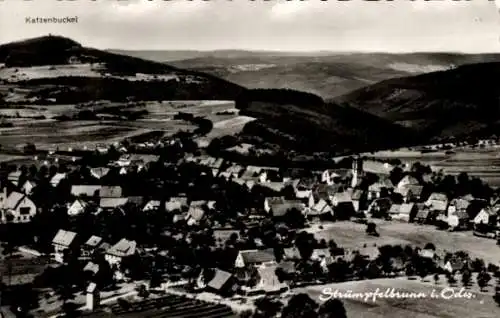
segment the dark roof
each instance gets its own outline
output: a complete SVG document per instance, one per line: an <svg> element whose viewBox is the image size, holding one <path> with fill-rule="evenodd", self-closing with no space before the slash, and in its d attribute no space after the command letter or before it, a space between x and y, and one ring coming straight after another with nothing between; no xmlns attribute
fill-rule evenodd
<svg viewBox="0 0 500 318"><path fill-rule="evenodd" d="M301 211L305 208L305 204L299 201L284 201L286 202L273 204L269 207L271 208L272 215L276 217L280 217L286 215L286 213L292 209L297 209Z"/></svg>
<svg viewBox="0 0 500 318"><path fill-rule="evenodd" d="M246 265L251 264L257 264L275 261L275 257L273 249L268 249L264 250L246 250L240 251L240 255L242 256L243 260Z"/></svg>

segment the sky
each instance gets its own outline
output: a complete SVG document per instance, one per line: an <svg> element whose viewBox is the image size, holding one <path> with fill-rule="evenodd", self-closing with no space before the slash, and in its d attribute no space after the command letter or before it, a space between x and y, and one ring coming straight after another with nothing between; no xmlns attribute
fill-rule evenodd
<svg viewBox="0 0 500 318"><path fill-rule="evenodd" d="M481 52L500 52L500 1L478 0L465 1L441 0L402 0L370 2L359 0L341 1L301 0L254 0L191 0L72 0L0 0L0 43L51 34L69 37L86 46L104 49L153 50L207 50L232 49L294 51L343 51L412 52L416 51ZM53 17L78 16L78 24L26 24L25 17Z"/></svg>

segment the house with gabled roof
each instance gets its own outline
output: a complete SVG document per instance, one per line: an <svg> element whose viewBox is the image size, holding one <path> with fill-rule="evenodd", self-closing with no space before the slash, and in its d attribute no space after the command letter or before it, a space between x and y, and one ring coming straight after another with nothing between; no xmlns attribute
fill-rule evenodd
<svg viewBox="0 0 500 318"><path fill-rule="evenodd" d="M10 173L9 173L7 177L10 182L17 187L17 186L21 186L19 184L19 180L22 174L22 172L18 170L19 171L14 171Z"/></svg>
<svg viewBox="0 0 500 318"><path fill-rule="evenodd" d="M332 185L336 183L336 181L337 181L342 178L342 175L338 174L336 171L336 169L327 169L323 171L321 175L321 182L326 184L328 185Z"/></svg>
<svg viewBox="0 0 500 318"><path fill-rule="evenodd" d="M51 178L50 183L53 187L57 187L62 180L65 179L66 179L67 175L66 173L57 173Z"/></svg>
<svg viewBox="0 0 500 318"><path fill-rule="evenodd" d="M76 197L93 197L98 195L101 188L101 186L99 185L73 185L71 188L71 195L75 196Z"/></svg>
<svg viewBox="0 0 500 318"><path fill-rule="evenodd" d="M120 186L102 186L100 190L99 191L99 197L104 198L121 198L122 196L122 187Z"/></svg>
<svg viewBox="0 0 500 318"><path fill-rule="evenodd" d="M27 180L22 186L21 188L22 192L28 195L32 194L34 189L36 188L37 184L35 181L31 180Z"/></svg>
<svg viewBox="0 0 500 318"><path fill-rule="evenodd" d="M409 222L417 215L418 211L418 209L415 203L405 203L401 204L393 204L390 209L388 213L391 218L391 219L405 222Z"/></svg>
<svg viewBox="0 0 500 318"><path fill-rule="evenodd" d="M191 206L188 211L185 217L185 219L188 225L193 225L198 224L204 219L205 215L205 211L202 206Z"/></svg>
<svg viewBox="0 0 500 318"><path fill-rule="evenodd" d="M439 218L446 217L448 213L447 214L448 204L449 202L447 197L446 194L442 193L436 193L436 192L431 194L425 204L434 216L435 215L439 220Z"/></svg>
<svg viewBox="0 0 500 318"><path fill-rule="evenodd" d="M4 192L2 194L0 205L2 214L1 219L2 223L25 223L30 222L37 212L37 208L34 202L25 194L15 191L11 192L7 197L6 192L6 188L4 188Z"/></svg>
<svg viewBox="0 0 500 318"><path fill-rule="evenodd" d="M309 218L314 218L319 217L325 215L333 215L333 209L331 205L325 200L323 199L319 199L321 200L312 207L306 210L306 217Z"/></svg>
<svg viewBox="0 0 500 318"><path fill-rule="evenodd" d="M124 206L129 202L129 198L101 198L99 202L99 205L100 209L105 210L113 210Z"/></svg>
<svg viewBox="0 0 500 318"><path fill-rule="evenodd" d="M232 274L228 272L218 269L212 269L208 270L203 270L200 275L197 281L198 288L203 288L207 291L223 296L228 297L232 295L236 292L237 287L236 282Z"/></svg>
<svg viewBox="0 0 500 318"><path fill-rule="evenodd" d="M71 216L75 216L83 213L87 211L96 210L97 210L97 205L94 203L90 201L85 199L79 198L74 201L68 208L68 215Z"/></svg>
<svg viewBox="0 0 500 318"><path fill-rule="evenodd" d="M368 200L372 200L383 197L388 195L394 190L394 186L389 178L384 177L380 177L378 181L372 184L368 187L368 193L367 198Z"/></svg>
<svg viewBox="0 0 500 318"><path fill-rule="evenodd" d="M81 255L85 257L90 257L95 251L99 250L103 250L103 247L106 247L104 241L100 236L92 235L81 247Z"/></svg>
<svg viewBox="0 0 500 318"><path fill-rule="evenodd" d="M316 180L315 180L311 178L302 178L291 183L294 189L296 198L301 199L308 199L311 194L313 190L316 185Z"/></svg>
<svg viewBox="0 0 500 318"><path fill-rule="evenodd" d="M423 224L428 223L432 220L431 216L430 211L428 208L423 205L417 205L418 209L418 211L414 219L415 224L416 223Z"/></svg>
<svg viewBox="0 0 500 318"><path fill-rule="evenodd" d="M419 201L421 199L424 187L425 186L419 185L411 184L407 184L402 186L395 189L394 193L396 193L400 194L403 199L403 201L407 203Z"/></svg>
<svg viewBox="0 0 500 318"><path fill-rule="evenodd" d="M77 233L70 231L60 229L55 236L52 241L52 245L55 253L54 257L57 262L64 262L64 254L66 250L72 252L75 247L77 243L76 239Z"/></svg>
<svg viewBox="0 0 500 318"><path fill-rule="evenodd" d="M356 210L354 204L352 200L352 191L346 191L342 192L339 192L335 194L331 201L333 208L333 213L335 218L340 219L348 219L355 215Z"/></svg>
<svg viewBox="0 0 500 318"><path fill-rule="evenodd" d="M326 184L318 184L313 190L308 200L308 206L312 208L315 205L321 200L325 201L330 202L335 195L336 193L341 192L344 190L343 186L339 184L328 185Z"/></svg>
<svg viewBox="0 0 500 318"><path fill-rule="evenodd" d="M274 217L284 217L290 210L295 209L302 213L304 212L306 208L305 204L298 200L285 200L285 201L278 203L273 203L270 208L270 212L269 213Z"/></svg>
<svg viewBox="0 0 500 318"><path fill-rule="evenodd" d="M91 176L99 180L104 177L110 172L110 168L104 167L97 167L95 168L91 168L90 171Z"/></svg>
<svg viewBox="0 0 500 318"><path fill-rule="evenodd" d="M168 212L172 212L177 210L179 211L183 211L189 208L188 202L186 197L171 197L165 204L165 210Z"/></svg>
<svg viewBox="0 0 500 318"><path fill-rule="evenodd" d="M134 241L123 238L118 242L114 245L109 248L105 253L105 260L111 265L119 265L123 259L123 258L134 255L136 253L137 243Z"/></svg>
<svg viewBox="0 0 500 318"><path fill-rule="evenodd" d="M404 187L410 185L420 185L420 182L414 177L410 175L406 175L399 181L396 187L396 191L397 189L398 191Z"/></svg>
<svg viewBox="0 0 500 318"><path fill-rule="evenodd" d="M256 267L261 266L265 264L275 264L276 260L273 248L262 250L243 250L239 252L235 260L235 268L242 268L250 266Z"/></svg>

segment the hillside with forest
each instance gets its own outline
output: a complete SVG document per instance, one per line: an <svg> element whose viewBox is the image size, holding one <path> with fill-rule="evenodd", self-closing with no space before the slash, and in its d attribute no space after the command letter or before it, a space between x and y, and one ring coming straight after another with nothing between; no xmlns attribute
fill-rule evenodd
<svg viewBox="0 0 500 318"><path fill-rule="evenodd" d="M464 65L451 70L428 73L416 76L391 79L355 91L335 99L337 103L364 111L418 131L422 135L431 138L461 138L471 136L486 136L497 133L500 126L500 87L493 81L500 73L500 62Z"/></svg>

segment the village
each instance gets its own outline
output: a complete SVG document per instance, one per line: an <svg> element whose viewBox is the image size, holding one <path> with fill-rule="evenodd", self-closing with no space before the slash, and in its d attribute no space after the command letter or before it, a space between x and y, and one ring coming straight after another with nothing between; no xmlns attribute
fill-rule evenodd
<svg viewBox="0 0 500 318"><path fill-rule="evenodd" d="M417 162L412 164L391 160L385 162L359 156L344 158L324 170L245 165L212 156L188 140L176 139L161 144L125 142L93 149L34 152L31 164L1 164L1 234L3 260L2 267L2 310L42 317L54 317L58 315L95 317L107 307L116 315L130 312L161 311L173 317L231 317L235 313L248 317L271 317L279 313L280 298L294 295L294 290L306 286L367 279L430 276L437 282L443 274L449 285L454 287L459 273L464 286L469 286L474 275L482 292L492 278L500 273L498 264L472 257L462 251L438 253L433 241L420 246L382 245L351 249L315 236L316 232L338 222L349 222L366 225L366 236L380 236L377 226L381 222L412 223L416 232L421 227L433 227L436 231L461 232L489 240L499 238L500 193L479 180L462 173L456 177L443 174Z"/></svg>

